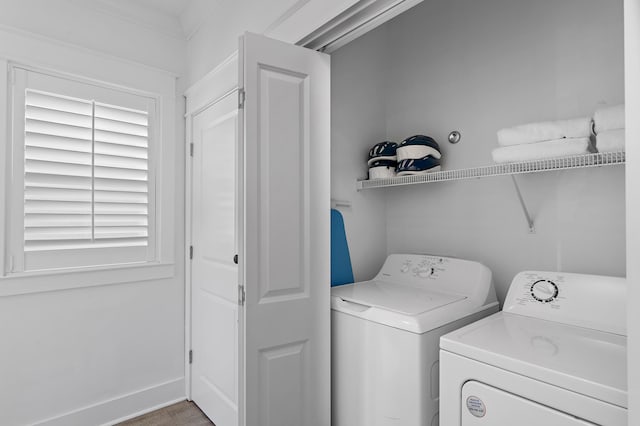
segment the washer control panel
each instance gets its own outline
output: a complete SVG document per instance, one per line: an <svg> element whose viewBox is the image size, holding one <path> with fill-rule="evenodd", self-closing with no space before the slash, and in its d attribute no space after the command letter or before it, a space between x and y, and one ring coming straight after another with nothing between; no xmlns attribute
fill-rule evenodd
<svg viewBox="0 0 640 426"><path fill-rule="evenodd" d="M402 262L400 269L400 273L404 275L408 274L414 277L425 279L431 277L436 278L442 272L446 271L447 268L452 259L444 257L425 255L416 257L415 255L408 255Z"/></svg>
<svg viewBox="0 0 640 426"><path fill-rule="evenodd" d="M429 287L434 290L469 297L473 295L479 297L485 297L495 301L495 293L493 289L491 271L485 266L478 262L442 256L425 254L391 254L387 258L383 266L374 280L419 287Z"/></svg>
<svg viewBox="0 0 640 426"><path fill-rule="evenodd" d="M626 333L626 282L625 278L556 272L532 271L524 271L516 275L511 284L502 311L553 321L622 334Z"/></svg>

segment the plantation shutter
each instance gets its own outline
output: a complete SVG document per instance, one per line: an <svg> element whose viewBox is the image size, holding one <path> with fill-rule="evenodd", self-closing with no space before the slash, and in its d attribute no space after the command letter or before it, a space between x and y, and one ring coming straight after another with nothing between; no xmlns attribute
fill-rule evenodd
<svg viewBox="0 0 640 426"><path fill-rule="evenodd" d="M25 90L24 230L24 251L29 252L48 250L148 246L148 198L148 136L149 120L146 112L33 90Z"/></svg>
<svg viewBox="0 0 640 426"><path fill-rule="evenodd" d="M148 241L148 116L146 112L137 111L96 103L95 107L94 182L94 238L103 246L146 246Z"/></svg>
<svg viewBox="0 0 640 426"><path fill-rule="evenodd" d="M28 90L25 97L25 152L24 229L25 251L73 248L90 243L92 238L92 102L52 95Z"/></svg>

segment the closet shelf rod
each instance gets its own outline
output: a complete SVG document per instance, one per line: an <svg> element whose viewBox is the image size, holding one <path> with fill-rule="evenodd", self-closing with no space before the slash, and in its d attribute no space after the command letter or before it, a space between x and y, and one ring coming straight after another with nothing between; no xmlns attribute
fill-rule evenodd
<svg viewBox="0 0 640 426"><path fill-rule="evenodd" d="M625 151L617 152L595 153L547 159L517 162L513 163L497 164L473 168L446 170L419 175L396 177L368 180L358 180L357 185L357 191L368 189L395 186L399 186L457 180L497 176L534 173L555 170L559 170L616 165L625 163Z"/></svg>

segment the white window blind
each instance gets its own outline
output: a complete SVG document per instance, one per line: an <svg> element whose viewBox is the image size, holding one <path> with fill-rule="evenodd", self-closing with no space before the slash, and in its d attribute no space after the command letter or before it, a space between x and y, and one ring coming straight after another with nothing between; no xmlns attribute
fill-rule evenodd
<svg viewBox="0 0 640 426"><path fill-rule="evenodd" d="M29 252L49 250L147 246L149 242L149 160L148 152L149 120L147 112L34 90L27 89L25 93L24 230L24 251Z"/></svg>

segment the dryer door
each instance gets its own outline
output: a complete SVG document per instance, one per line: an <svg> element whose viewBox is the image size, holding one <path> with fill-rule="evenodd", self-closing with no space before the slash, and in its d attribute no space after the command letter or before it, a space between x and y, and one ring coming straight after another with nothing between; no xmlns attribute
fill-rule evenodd
<svg viewBox="0 0 640 426"><path fill-rule="evenodd" d="M461 426L478 426L482 425L501 426L511 426L515 424L522 426L534 426L545 425L564 426L593 425L595 424L535 402L476 381L470 381L463 384L461 400Z"/></svg>

